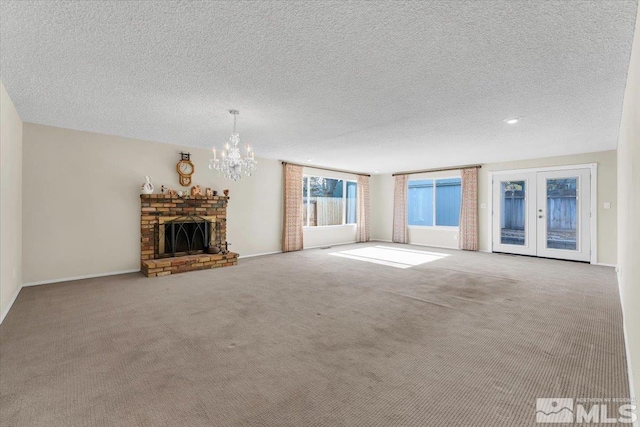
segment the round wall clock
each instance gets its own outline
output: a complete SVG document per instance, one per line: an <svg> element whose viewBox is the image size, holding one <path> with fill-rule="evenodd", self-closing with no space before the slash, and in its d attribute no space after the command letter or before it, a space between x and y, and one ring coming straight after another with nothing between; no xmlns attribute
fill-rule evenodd
<svg viewBox="0 0 640 427"><path fill-rule="evenodd" d="M181 153L182 159L178 162L177 167L177 171L179 175L179 181L182 186L189 186L192 181L192 176L194 172L194 166L190 159L190 153Z"/></svg>

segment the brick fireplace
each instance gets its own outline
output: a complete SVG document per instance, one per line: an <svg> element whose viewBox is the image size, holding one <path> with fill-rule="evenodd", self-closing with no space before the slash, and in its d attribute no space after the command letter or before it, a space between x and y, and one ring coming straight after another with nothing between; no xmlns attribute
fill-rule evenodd
<svg viewBox="0 0 640 427"><path fill-rule="evenodd" d="M163 276L183 272L237 265L238 254L232 252L213 254L209 254L206 250L209 245L218 245L225 250L227 210L228 198L224 196L174 196L162 194L141 195L141 272L148 277Z"/></svg>

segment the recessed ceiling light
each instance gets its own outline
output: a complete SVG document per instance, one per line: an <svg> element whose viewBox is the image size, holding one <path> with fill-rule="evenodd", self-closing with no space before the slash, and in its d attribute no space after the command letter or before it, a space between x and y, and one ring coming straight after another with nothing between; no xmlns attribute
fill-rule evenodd
<svg viewBox="0 0 640 427"><path fill-rule="evenodd" d="M515 124L519 122L520 121L520 117L511 117L513 118L508 118L503 120L505 123L510 124Z"/></svg>
<svg viewBox="0 0 640 427"><path fill-rule="evenodd" d="M375 172L374 170L374 173L378 173L380 172L376 170Z"/></svg>
<svg viewBox="0 0 640 427"><path fill-rule="evenodd" d="M306 160L308 161L306 162L311 162L314 160L310 158Z"/></svg>

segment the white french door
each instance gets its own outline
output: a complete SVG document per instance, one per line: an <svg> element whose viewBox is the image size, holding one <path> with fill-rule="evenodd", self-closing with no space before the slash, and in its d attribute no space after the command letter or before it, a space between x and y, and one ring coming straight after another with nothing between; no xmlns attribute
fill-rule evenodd
<svg viewBox="0 0 640 427"><path fill-rule="evenodd" d="M500 173L493 176L492 191L493 204L492 209L492 251L501 252L580 261L591 261L591 169L587 168Z"/></svg>
<svg viewBox="0 0 640 427"><path fill-rule="evenodd" d="M515 173L513 174L502 174L494 177L493 188L493 251L529 255L536 255L537 249L535 228L535 221L531 220L535 218L536 208L536 178L534 173Z"/></svg>

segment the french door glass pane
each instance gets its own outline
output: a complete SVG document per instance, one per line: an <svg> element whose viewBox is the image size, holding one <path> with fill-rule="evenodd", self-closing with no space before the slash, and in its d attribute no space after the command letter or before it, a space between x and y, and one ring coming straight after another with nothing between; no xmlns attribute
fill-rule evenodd
<svg viewBox="0 0 640 427"><path fill-rule="evenodd" d="M501 184L501 244L507 244L525 246L525 228L526 212L525 193L525 181L503 181Z"/></svg>
<svg viewBox="0 0 640 427"><path fill-rule="evenodd" d="M577 178L561 178L559 179L547 179L547 229L546 242L547 248L554 249L577 250L577 228L578 224L577 205Z"/></svg>

